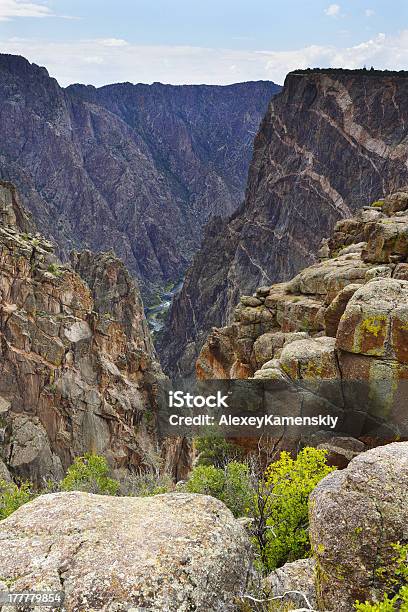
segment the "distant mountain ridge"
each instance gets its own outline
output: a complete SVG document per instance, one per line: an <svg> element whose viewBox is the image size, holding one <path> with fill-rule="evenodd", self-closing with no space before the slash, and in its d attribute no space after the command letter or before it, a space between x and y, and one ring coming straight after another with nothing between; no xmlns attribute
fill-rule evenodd
<svg viewBox="0 0 408 612"><path fill-rule="evenodd" d="M19 189L23 203L30 209L38 226L58 243L62 257L67 259L70 249L86 247L96 251L113 249L138 279L145 298L151 299L159 287L182 276L201 240L203 227L212 215L229 216L242 200L254 137L271 96L280 90L279 86L265 81L223 86L134 85L126 83L101 87L74 85L64 89L43 69L18 56L0 55L0 178L13 181Z"/></svg>

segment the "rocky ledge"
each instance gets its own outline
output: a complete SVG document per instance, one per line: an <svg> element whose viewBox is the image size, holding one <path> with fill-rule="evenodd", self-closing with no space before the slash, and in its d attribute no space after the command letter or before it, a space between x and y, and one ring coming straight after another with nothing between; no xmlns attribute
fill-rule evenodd
<svg viewBox="0 0 408 612"><path fill-rule="evenodd" d="M288 282L258 288L253 295L243 296L235 310L234 322L229 326L212 330L197 360L196 371L199 379L252 378L261 379L308 380L328 379L348 381L361 380L371 382L379 381L387 387L387 402L391 402L396 382L408 378L408 192L397 192L363 209L352 218L339 221L330 239L323 241L319 254L320 261L305 269Z"/></svg>

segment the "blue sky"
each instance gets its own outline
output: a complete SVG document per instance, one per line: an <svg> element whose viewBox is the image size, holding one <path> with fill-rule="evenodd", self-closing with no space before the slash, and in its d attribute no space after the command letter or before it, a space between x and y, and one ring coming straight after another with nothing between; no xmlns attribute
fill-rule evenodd
<svg viewBox="0 0 408 612"><path fill-rule="evenodd" d="M288 71L297 67L318 66L340 66L353 68L365 65L383 68L408 69L408 0L339 0L335 2L320 0L51 0L0 0L0 51L25 55L30 60L43 65L64 85L74 82L84 82L99 85L114 81L188 83L228 83L253 79L270 79L281 83Z"/></svg>

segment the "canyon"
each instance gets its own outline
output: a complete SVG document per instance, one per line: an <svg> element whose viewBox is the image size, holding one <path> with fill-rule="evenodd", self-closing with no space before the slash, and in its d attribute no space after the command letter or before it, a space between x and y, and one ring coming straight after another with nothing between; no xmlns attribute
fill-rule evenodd
<svg viewBox="0 0 408 612"><path fill-rule="evenodd" d="M73 85L63 89L45 68L30 63L22 57L2 54L0 58L0 179L13 182L18 190L23 204L31 213L47 238L56 243L59 259L68 260L70 251L87 248L96 252L113 250L124 262L132 275L137 278L146 304L154 304L158 293L169 283L177 283L182 277L201 241L203 225L214 215L229 216L242 201L254 137L271 96L279 91L280 87L268 81L251 82L225 86L174 86L155 83L151 85L123 83L100 87Z"/></svg>
<svg viewBox="0 0 408 612"><path fill-rule="evenodd" d="M264 103L272 83L231 85L231 106L240 92L238 115L226 126L221 125L230 111L219 102L229 88L114 85L103 88L76 85L63 90L45 71L21 59L3 55L0 59L0 122L6 135L0 149L1 176L14 179L22 194L10 180L0 180L0 478L2 491L20 491L16 483L31 482L33 497L0 522L0 592L63 590L67 610L124 610L134 606L154 610L254 610L251 604L279 599L285 604L338 612L355 609L356 599L378 601L391 591L384 568L396 566L395 549L406 540L408 509L408 442L406 419L408 364L408 211L407 74L335 70L298 71L288 75L283 91L272 99L257 136L244 203L237 208L249 148L240 146L256 123L255 113L247 115L242 133L231 123L242 121L243 104L253 107L257 88ZM284 424L270 444L269 469L280 450L321 452L330 466L338 466L306 493L307 470L301 472L300 498L310 506L295 529L308 525L309 558L289 555L267 576L261 575L252 516L239 514L216 498L224 484L208 489L203 474L221 472L207 447L208 463L200 463L190 434L163 439L160 429L162 391L171 388L169 376L196 377L196 385L242 383L252 415L255 405L247 390L262 389L266 409L275 409L270 392L274 383L296 393L298 416L336 408L341 420L336 432L317 428L291 437ZM104 460L119 488L109 495L61 488L61 480L75 459L91 452ZM257 488L248 491L258 511L267 477L257 437L235 440L229 465L249 470L256 444L261 466ZM170 299L179 289L156 347L148 327L143 300ZM145 476L169 476L169 487L132 491L129 482ZM212 116L205 104L213 105L219 127L201 125L191 108ZM211 156L220 140L231 144L218 151L229 170L228 178ZM192 466L203 469L201 490L188 489ZM183 286L175 288L192 257ZM291 472L284 470L281 481L290 482ZM205 224L202 247L195 253Z"/></svg>
<svg viewBox="0 0 408 612"><path fill-rule="evenodd" d="M364 206L408 184L408 143L407 138L408 112L405 102L408 95L408 73L356 70L328 70L295 71L287 76L283 91L272 99L255 140L244 204L228 218L214 218L206 228L201 248L197 253L186 276L182 291L174 300L164 332L159 339L158 348L163 367L170 376L193 376L195 360L212 327L223 327L232 322L233 312L241 294L251 294L257 287L288 279L305 266L314 262L322 238L328 236L337 221L349 217Z"/></svg>

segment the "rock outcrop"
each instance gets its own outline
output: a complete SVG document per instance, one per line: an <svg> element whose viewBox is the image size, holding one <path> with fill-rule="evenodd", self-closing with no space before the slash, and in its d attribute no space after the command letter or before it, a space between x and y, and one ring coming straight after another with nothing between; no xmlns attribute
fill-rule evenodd
<svg viewBox="0 0 408 612"><path fill-rule="evenodd" d="M405 101L408 94L408 73L384 73L372 71L322 70L290 73L287 77L283 91L272 99L255 141L254 154L249 173L245 203L229 220L218 220L209 227L180 293L174 302L159 348L164 369L171 374L189 375L192 370L192 364L211 328L230 324L240 294L251 295L256 287L286 280L315 260L321 239L329 234L335 224L375 200L408 184L408 143L407 139L408 111ZM377 224L364 262L359 271L354 271L345 258L335 263L335 267L343 266L349 284L370 263L383 261L390 247L395 256L405 252L406 237L400 233L404 220L397 217L406 205L396 196L396 202L385 209L384 223ZM343 246L364 241L360 219L339 223L337 232ZM301 304L290 308L291 312L306 312L309 323L319 307L319 299L309 300L305 295ZM379 208L370 212L372 216L380 212Z"/></svg>
<svg viewBox="0 0 408 612"><path fill-rule="evenodd" d="M120 478L132 471L159 462L155 425L157 383L164 377L157 362L144 317L143 308L138 289L121 262L111 254L94 255L89 252L73 255L73 267L60 263L53 251L53 246L39 234L26 231L29 220L18 202L14 189L8 183L0 183L0 351L0 457L13 477L26 478L41 486L47 478L58 480L75 456L91 451L106 455L116 475Z"/></svg>
<svg viewBox="0 0 408 612"><path fill-rule="evenodd" d="M351 611L355 601L379 601L390 588L386 583L387 573L391 572L396 554L392 544L405 544L408 540L407 528L408 512L408 442L391 444L368 451L353 459L345 470L334 472L322 480L313 492L310 499L310 535L316 562L316 581L319 609L337 612Z"/></svg>
<svg viewBox="0 0 408 612"><path fill-rule="evenodd" d="M98 496L84 493L60 493L45 495L22 507L0 525L0 591L61 590L65 592L65 609L70 612L114 611L140 609L162 612L186 612L190 610L221 612L236 609L235 600L244 591L251 563L250 542L244 529L221 502L209 496L176 493L143 498Z"/></svg>
<svg viewBox="0 0 408 612"><path fill-rule="evenodd" d="M76 85L64 89L43 69L20 57L0 54L0 126L2 137L0 160L0 177L17 184L24 205L32 212L45 234L59 244L59 256L66 261L71 250L114 251L125 263L131 273L138 278L144 297L152 299L157 289L181 278L200 243L202 228L213 214L229 216L242 201L252 149L253 139L271 96L281 88L267 81L224 86L174 86L157 83L150 85L124 83L100 88Z"/></svg>
<svg viewBox="0 0 408 612"><path fill-rule="evenodd" d="M234 322L227 327L213 329L203 347L196 364L197 378L202 379L252 378L266 380L280 379L290 381L340 381L345 400L364 407L370 405L370 412L403 423L404 398L407 392L408 364L408 273L408 247L403 238L408 230L408 193L398 192L365 208L352 218L338 222L320 261L304 269L289 282L260 288L251 296L242 296L234 314ZM393 228L393 239L378 238L388 227ZM364 383L360 388L355 382Z"/></svg>

